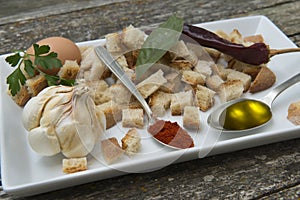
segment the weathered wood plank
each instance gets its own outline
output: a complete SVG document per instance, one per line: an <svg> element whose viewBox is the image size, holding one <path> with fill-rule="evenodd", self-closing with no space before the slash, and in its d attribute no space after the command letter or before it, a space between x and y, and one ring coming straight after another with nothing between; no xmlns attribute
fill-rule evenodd
<svg viewBox="0 0 300 200"><path fill-rule="evenodd" d="M297 14L300 6L300 1L250 1L246 3L236 0L235 1L225 0L222 4L218 1L196 1L188 0L177 2L171 0L165 1L151 1L132 1L131 3L125 2L117 3L79 11L57 15L42 17L35 20L27 20L11 24L5 24L0 26L0 43L1 47L0 54L9 52L13 49L24 49L39 39L54 35L64 36L78 42L96 39L108 33L120 30L130 24L137 26L145 26L162 22L175 12L183 16L187 23L197 23L222 19L231 18L248 15L255 15L260 14L268 17L284 31L287 35L291 35L293 40L299 45L299 41L296 36L300 34L297 28L300 23L300 18Z"/></svg>

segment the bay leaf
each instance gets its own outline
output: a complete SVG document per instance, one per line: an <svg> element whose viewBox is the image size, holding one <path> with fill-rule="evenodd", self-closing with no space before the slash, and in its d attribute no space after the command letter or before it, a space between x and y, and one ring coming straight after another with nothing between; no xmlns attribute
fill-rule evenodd
<svg viewBox="0 0 300 200"><path fill-rule="evenodd" d="M177 43L180 36L182 32L184 22L182 18L177 17L173 15L173 16L169 17L167 21L163 23L157 28L152 31L145 41L140 51L137 59L136 68L136 78L138 79L155 63L173 46Z"/></svg>

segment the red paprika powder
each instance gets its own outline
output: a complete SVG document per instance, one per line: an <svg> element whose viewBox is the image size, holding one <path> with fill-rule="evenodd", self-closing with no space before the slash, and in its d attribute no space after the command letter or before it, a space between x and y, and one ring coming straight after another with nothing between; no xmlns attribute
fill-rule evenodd
<svg viewBox="0 0 300 200"><path fill-rule="evenodd" d="M164 143L178 148L183 148L181 149L187 148L194 147L193 139L192 139L190 135L175 122L166 121L162 120L157 120L153 125L149 126L148 131L151 134L157 139Z"/></svg>

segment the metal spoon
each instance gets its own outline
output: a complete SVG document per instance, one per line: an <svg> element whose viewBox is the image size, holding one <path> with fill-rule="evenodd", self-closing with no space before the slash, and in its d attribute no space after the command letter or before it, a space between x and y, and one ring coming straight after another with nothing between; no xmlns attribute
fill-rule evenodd
<svg viewBox="0 0 300 200"><path fill-rule="evenodd" d="M207 120L208 125L216 129L224 131L231 131L229 132L238 131L246 131L261 127L262 126L269 122L272 117L272 113L271 108L273 102L278 95L286 89L300 81L300 72L298 74L290 78L276 87L271 91L264 97L260 99L240 98L223 104L216 108L209 116Z"/></svg>
<svg viewBox="0 0 300 200"><path fill-rule="evenodd" d="M137 89L135 85L128 77L125 73L121 66L119 64L112 56L107 50L107 49L102 46L97 46L94 50L99 59L103 61L103 62L116 76L124 85L136 98L141 104L148 117L149 123L152 124L156 122L158 120L153 115L151 110L149 106L145 100ZM160 143L164 145L173 149L180 149L180 148L169 145L160 141L153 136L154 139Z"/></svg>

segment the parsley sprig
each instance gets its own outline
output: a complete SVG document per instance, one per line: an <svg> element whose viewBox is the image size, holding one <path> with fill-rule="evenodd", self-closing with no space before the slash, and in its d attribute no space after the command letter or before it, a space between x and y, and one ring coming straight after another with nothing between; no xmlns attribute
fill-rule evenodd
<svg viewBox="0 0 300 200"><path fill-rule="evenodd" d="M37 43L33 45L34 50L34 54L30 54L25 51L17 51L12 55L7 57L5 60L7 62L13 67L17 67L7 78L7 84L9 85L9 89L13 97L20 91L22 85L25 85L26 80L27 80L21 69L21 64L24 63L24 69L29 76L30 77L35 76L37 72L44 75L47 81L49 86L52 85L60 85L58 84L66 85L70 85L68 86L74 85L75 80L69 80L63 79L58 76L52 75L47 74L39 68L46 69L62 68L62 63L57 57L57 53L53 52L50 52L50 47L47 45L43 45L39 46ZM34 57L34 63L32 62L31 57Z"/></svg>

